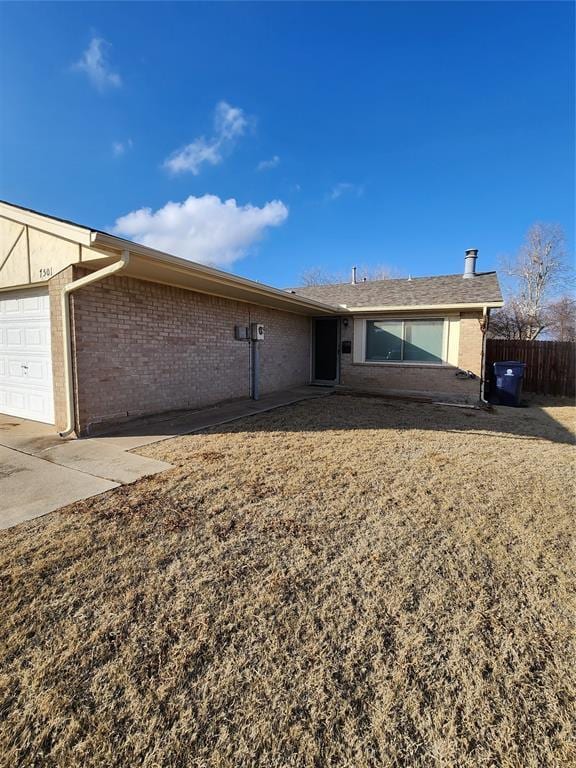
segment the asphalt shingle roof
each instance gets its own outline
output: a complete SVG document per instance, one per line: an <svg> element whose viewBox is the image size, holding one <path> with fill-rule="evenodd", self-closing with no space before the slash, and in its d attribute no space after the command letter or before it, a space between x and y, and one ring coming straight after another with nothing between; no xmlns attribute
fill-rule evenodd
<svg viewBox="0 0 576 768"><path fill-rule="evenodd" d="M329 285L308 286L292 289L298 295L332 305L345 305L349 307L371 307L467 304L503 301L496 272L478 273L474 278L464 279L461 274L429 277L393 279Z"/></svg>

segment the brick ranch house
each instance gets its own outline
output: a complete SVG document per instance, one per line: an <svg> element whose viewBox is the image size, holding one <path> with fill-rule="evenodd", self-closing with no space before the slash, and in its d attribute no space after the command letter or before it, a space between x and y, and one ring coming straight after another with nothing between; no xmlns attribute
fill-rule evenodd
<svg viewBox="0 0 576 768"><path fill-rule="evenodd" d="M111 235L7 203L0 203L0 413L51 423L62 434L88 435L123 421L160 412L195 408L253 395L256 381L262 394L312 383L330 384L369 391L432 394L436 399L479 399L484 333L490 310L503 304L495 273L475 273L476 251L467 251L465 275L389 280L280 290L143 246ZM241 337L255 324L263 325L264 339L254 342Z"/></svg>

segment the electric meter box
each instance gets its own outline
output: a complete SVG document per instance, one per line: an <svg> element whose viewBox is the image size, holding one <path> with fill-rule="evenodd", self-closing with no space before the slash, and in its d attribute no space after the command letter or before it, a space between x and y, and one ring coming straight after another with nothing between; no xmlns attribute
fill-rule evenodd
<svg viewBox="0 0 576 768"><path fill-rule="evenodd" d="M251 323L251 339L254 341L260 341L264 340L264 325L259 323Z"/></svg>
<svg viewBox="0 0 576 768"><path fill-rule="evenodd" d="M241 326L237 325L235 328L235 340L247 340L249 337L249 329L245 326Z"/></svg>

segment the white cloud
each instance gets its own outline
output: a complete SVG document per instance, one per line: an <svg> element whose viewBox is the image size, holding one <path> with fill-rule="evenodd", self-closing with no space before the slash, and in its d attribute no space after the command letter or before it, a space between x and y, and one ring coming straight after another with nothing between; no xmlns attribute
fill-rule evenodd
<svg viewBox="0 0 576 768"><path fill-rule="evenodd" d="M224 101L218 103L215 112L214 123L217 136L220 140L232 140L237 137L243 135L248 126L248 119L242 109L233 107Z"/></svg>
<svg viewBox="0 0 576 768"><path fill-rule="evenodd" d="M107 50L112 46L103 39L98 37L93 37L87 48L83 53L79 61L74 64L73 68L86 74L91 82L98 90L103 91L109 88L118 88L123 84L120 75L112 70L108 61Z"/></svg>
<svg viewBox="0 0 576 768"><path fill-rule="evenodd" d="M280 158L278 155L274 155L271 159L262 161L258 164L257 169L259 171L269 170L274 168L278 166L280 162Z"/></svg>
<svg viewBox="0 0 576 768"><path fill-rule="evenodd" d="M249 205L239 206L235 199L222 200L213 194L200 197L190 196L181 203L169 202L157 211L145 208L133 211L117 219L113 229L114 233L156 249L198 262L214 265L226 266L243 257L252 245L260 239L268 227L280 226L288 217L288 208L280 201L274 200L260 207Z"/></svg>
<svg viewBox="0 0 576 768"><path fill-rule="evenodd" d="M364 192L364 186L346 182L340 182L333 187L329 195L329 200L335 200L346 194L352 194L360 198Z"/></svg>
<svg viewBox="0 0 576 768"><path fill-rule="evenodd" d="M132 139L130 138L124 141L114 141L112 145L112 151L114 156L118 157L124 155L128 151L132 149L133 145Z"/></svg>
<svg viewBox="0 0 576 768"><path fill-rule="evenodd" d="M205 163L216 165L222 161L222 157L219 144L214 142L207 142L204 137L201 137L174 153L165 161L164 166L169 169L172 173L179 173L188 171L195 175L199 174L201 166Z"/></svg>
<svg viewBox="0 0 576 768"><path fill-rule="evenodd" d="M198 175L203 164L217 165L222 162L224 153L231 149L236 139L245 133L249 125L249 119L241 108L233 107L224 101L220 101L216 107L214 117L214 135L207 139L203 136L197 138L187 145L172 153L164 162L164 166L173 173L190 172L194 175Z"/></svg>

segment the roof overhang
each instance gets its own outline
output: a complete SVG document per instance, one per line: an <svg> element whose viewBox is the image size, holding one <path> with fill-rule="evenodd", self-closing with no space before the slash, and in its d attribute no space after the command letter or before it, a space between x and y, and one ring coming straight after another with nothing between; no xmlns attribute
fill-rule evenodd
<svg viewBox="0 0 576 768"><path fill-rule="evenodd" d="M464 311L485 310L503 306L503 301L424 305L400 305L355 307L326 304L288 291L282 290L217 269L162 252L128 240L9 203L0 200L0 217L49 235L53 235L68 242L66 255L55 268L59 270L72 263L90 269L97 269L118 259L122 251L129 250L131 259L123 274L139 279L173 286L228 299L240 301L309 316L332 316L358 314L430 311ZM11 283L3 289L19 287L17 283ZM36 279L33 284L44 284L44 281ZM79 246L76 251L72 244Z"/></svg>
<svg viewBox="0 0 576 768"><path fill-rule="evenodd" d="M10 232L10 241L6 246L7 253L0 264L0 274L8 259L11 267L16 260L23 263L21 269L0 280L0 290L11 290L47 283L44 274L38 274L38 264L42 265L44 272L51 276L72 265L84 267L89 270L98 269L118 260L123 251L130 251L129 265L123 270L123 275L220 297L308 316L335 316L343 313L336 307L294 294L144 246L122 238L11 203L0 200L0 220L19 225ZM34 273L31 266L31 247L28 241L28 230L37 234L34 245ZM16 253L15 249L23 241L26 245L25 249ZM50 240L57 237L62 243L62 248Z"/></svg>
<svg viewBox="0 0 576 768"><path fill-rule="evenodd" d="M97 268L118 257L119 253L127 249L130 253L130 262L121 274L139 279L178 287L228 299L246 302L303 315L314 316L339 315L343 313L339 308L309 299L210 267L178 257L98 231L92 231L91 248L100 250L105 255L110 254L109 258L104 258L102 262L91 261L90 267Z"/></svg>
<svg viewBox="0 0 576 768"><path fill-rule="evenodd" d="M4 201L0 201L0 215L10 221L32 227L38 231L53 235L65 240L87 246L91 244L93 232L88 228L27 209Z"/></svg>
<svg viewBox="0 0 576 768"><path fill-rule="evenodd" d="M488 301L486 302L439 304L405 305L372 306L366 307L352 307L340 305L343 311L355 314L404 312L423 311L442 311L446 310L455 311L467 311L482 310L490 308L499 308L503 306L504 301Z"/></svg>

